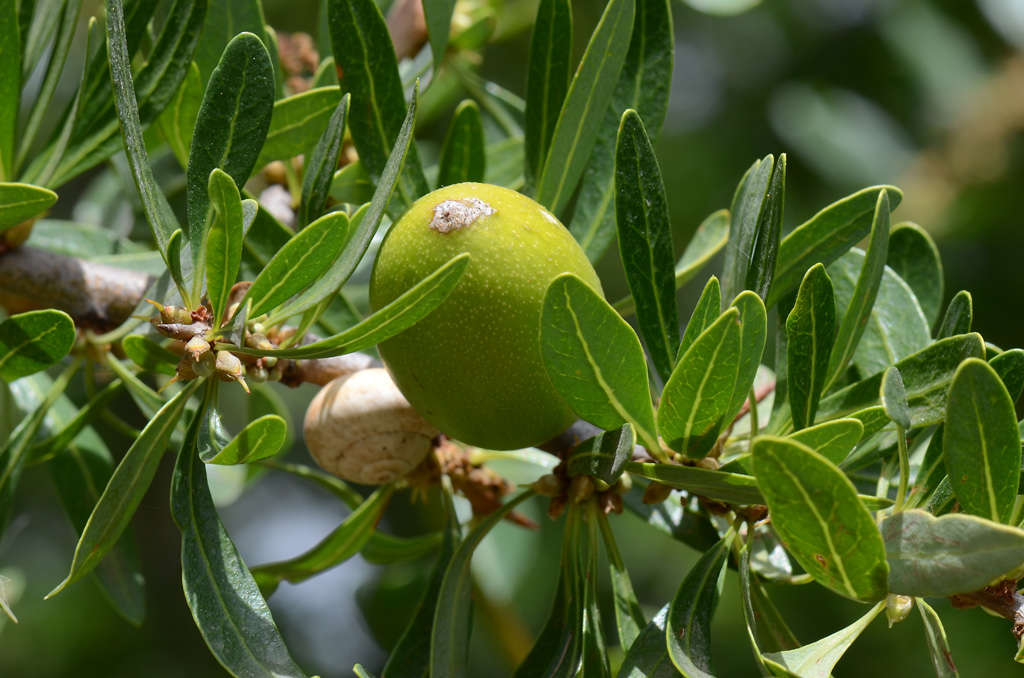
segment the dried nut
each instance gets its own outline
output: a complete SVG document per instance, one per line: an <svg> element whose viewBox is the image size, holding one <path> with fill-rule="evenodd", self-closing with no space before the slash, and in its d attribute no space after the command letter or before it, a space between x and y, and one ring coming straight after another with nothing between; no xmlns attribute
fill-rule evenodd
<svg viewBox="0 0 1024 678"><path fill-rule="evenodd" d="M305 441L314 459L327 471L345 480L362 484L375 485L394 481L420 464L431 449L432 440L440 433L416 412L396 387L387 371L381 368L372 368L334 379L321 389L308 408L304 424Z"/></svg>

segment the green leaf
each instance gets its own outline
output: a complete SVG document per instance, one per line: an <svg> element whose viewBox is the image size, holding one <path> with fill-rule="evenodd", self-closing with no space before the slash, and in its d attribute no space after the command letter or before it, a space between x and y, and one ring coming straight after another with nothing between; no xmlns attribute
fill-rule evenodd
<svg viewBox="0 0 1024 678"><path fill-rule="evenodd" d="M719 318L721 305L720 286L717 277L712 276L708 281L694 308L681 340L676 360L678 362L694 343L698 337Z"/></svg>
<svg viewBox="0 0 1024 678"><path fill-rule="evenodd" d="M153 480L164 451L189 398L201 382L197 380L189 383L163 406L149 422L121 460L95 507L80 537L68 577L46 597L55 595L90 572L119 539Z"/></svg>
<svg viewBox="0 0 1024 678"><path fill-rule="evenodd" d="M762 643L768 651L778 651L784 644L787 648L799 646L771 602L764 593L760 582L751 576L750 558L753 532L751 531L740 553L738 570L745 623L755 658L764 675L778 675L780 667L769 661L772 671L769 671L762 653ZM788 677L795 675L782 668L781 675ZM788 640L794 641L791 645Z"/></svg>
<svg viewBox="0 0 1024 678"><path fill-rule="evenodd" d="M879 193L883 191L887 194L890 210L895 210L902 200L902 192L891 186L876 186L864 189L830 205L802 224L785 237L780 244L775 277L773 287L766 302L766 307L770 308L791 292L797 289L806 271L816 263L829 264L867 236L871 230Z"/></svg>
<svg viewBox="0 0 1024 678"><path fill-rule="evenodd" d="M52 206L57 200L57 194L45 188L21 183L0 183L0 230L9 228L40 215Z"/></svg>
<svg viewBox="0 0 1024 678"><path fill-rule="evenodd" d="M34 444L31 448L31 457L36 460L53 455L59 457L61 453L65 451L82 431L106 409L114 397L120 394L124 387L124 383L119 381L113 381L100 391L91 397L87 405L79 409L68 403L64 403L74 414L61 429L47 438ZM47 416L47 424L53 424L57 418L54 414L50 412ZM90 510L95 503L89 505ZM95 500L99 498L98 492Z"/></svg>
<svg viewBox="0 0 1024 678"><path fill-rule="evenodd" d="M9 317L0 324L0 378L7 382L38 372L58 362L68 354L74 344L76 334L74 322L65 312L50 309L25 312Z"/></svg>
<svg viewBox="0 0 1024 678"><path fill-rule="evenodd" d="M187 167L189 152L196 122L203 96L203 83L198 66L193 62L174 99L170 102L157 120L161 132L182 168Z"/></svg>
<svg viewBox="0 0 1024 678"><path fill-rule="evenodd" d="M570 85L559 115L557 124L537 182L537 201L548 208L556 216L563 212L585 167L596 139L599 121L604 117L625 59L633 26L635 7L634 0L610 0L594 32Z"/></svg>
<svg viewBox="0 0 1024 678"><path fill-rule="evenodd" d="M615 209L620 252L627 281L636 305L637 322L655 369L664 382L671 376L680 343L678 311L676 301L672 234L664 186L656 157L641 120L635 111L627 110L622 116L617 140L615 160Z"/></svg>
<svg viewBox="0 0 1024 678"><path fill-rule="evenodd" d="M936 340L969 332L972 323L973 309L973 301L970 292L963 290L955 295L949 304L942 322L936 332Z"/></svg>
<svg viewBox="0 0 1024 678"><path fill-rule="evenodd" d="M885 267L877 295L851 360L861 373L867 375L882 371L891 364L927 346L931 342L927 322L909 286L889 269ZM865 253L855 247L829 266L828 271L834 285L837 307L842 308L849 305L855 294L855 282L864 265Z"/></svg>
<svg viewBox="0 0 1024 678"><path fill-rule="evenodd" d="M972 358L964 361L957 369L949 388L944 436L944 457L951 485L962 508L968 513L985 517L996 522L1008 523L1018 491L1021 456L1021 439L1011 399L995 371L984 361Z"/></svg>
<svg viewBox="0 0 1024 678"><path fill-rule="evenodd" d="M654 617L630 646L618 674L624 678L678 678L682 676L669 657L665 639L669 605L665 605Z"/></svg>
<svg viewBox="0 0 1024 678"><path fill-rule="evenodd" d="M253 305L249 317L257 317L281 305L301 290L318 279L333 263L348 238L349 220L345 212L332 212L320 218L292 237L278 252L253 282L239 306L244 306L247 300L252 300Z"/></svg>
<svg viewBox="0 0 1024 678"><path fill-rule="evenodd" d="M359 554L368 562L377 565L392 565L417 560L435 551L443 541L441 532L435 532L416 537L402 538L376 531L366 543ZM430 609L431 619L433 612L433 605Z"/></svg>
<svg viewBox="0 0 1024 678"><path fill-rule="evenodd" d="M362 665L357 663L353 669L354 674L359 678L376 678L376 676L365 669Z"/></svg>
<svg viewBox="0 0 1024 678"><path fill-rule="evenodd" d="M805 428L786 437L815 451L833 463L838 465L851 453L859 441L864 437L865 425L857 419L848 418L831 421Z"/></svg>
<svg viewBox="0 0 1024 678"><path fill-rule="evenodd" d="M657 416L658 430L670 449L678 451L691 458L703 458L714 446L722 430L730 423L725 420L733 393L738 368L741 336L738 310L730 308L701 334L678 362L671 377L665 386Z"/></svg>
<svg viewBox="0 0 1024 678"><path fill-rule="evenodd" d="M209 198L215 214L207 239L207 293L214 315L214 327L219 327L224 318L228 297L237 276L241 261L243 238L243 219L241 198L232 178L219 169L214 169L209 178Z"/></svg>
<svg viewBox="0 0 1024 678"><path fill-rule="evenodd" d="M369 247L387 209L398 183L411 142L418 98L418 86L414 90L403 125L373 195L372 201L353 215L351 226L352 233L341 253L334 262L330 269L297 298L273 318L276 322L318 306L326 298L333 298L359 265Z"/></svg>
<svg viewBox="0 0 1024 678"><path fill-rule="evenodd" d="M205 88L220 60L227 44L240 33L247 32L257 35L262 34L266 22L263 15L260 0L219 0L212 3L202 30L202 38L196 50L195 59L202 77L202 82Z"/></svg>
<svg viewBox="0 0 1024 678"><path fill-rule="evenodd" d="M627 424L615 431L602 432L584 441L573 449L569 458L567 469L570 476L587 475L600 479L609 485L614 485L623 471L624 464L631 459L635 443L635 436L631 426Z"/></svg>
<svg viewBox="0 0 1024 678"><path fill-rule="evenodd" d="M767 336L767 320L765 308L761 299L756 293L748 290L741 293L734 301L732 306L740 310L740 343L738 367L732 396L725 420L730 423L742 408L753 386L764 350Z"/></svg>
<svg viewBox="0 0 1024 678"><path fill-rule="evenodd" d="M304 173L300 204L297 216L297 225L301 229L324 213L337 166L343 139L350 95L342 96L323 130L309 159L304 165Z"/></svg>
<svg viewBox="0 0 1024 678"><path fill-rule="evenodd" d="M816 642L798 648L777 653L765 653L765 658L777 663L801 678L828 678L833 668L846 651L874 618L885 608L884 601L878 603L864 616L849 626Z"/></svg>
<svg viewBox="0 0 1024 678"><path fill-rule="evenodd" d="M748 505L764 503L764 499L755 479L751 476L691 466L680 466L669 464L657 464L633 462L627 462L624 467L627 472L654 480L668 486L685 491L692 495L699 495L722 502Z"/></svg>
<svg viewBox="0 0 1024 678"><path fill-rule="evenodd" d="M569 0L540 0L533 28L527 67L525 102L524 138L525 144L525 178L532 186L540 175L552 141L560 112L566 97L570 83L573 34L572 25L572 9Z"/></svg>
<svg viewBox="0 0 1024 678"><path fill-rule="evenodd" d="M282 358L309 359L324 358L367 349L407 328L427 315L445 300L457 284L469 261L469 254L465 253L454 258L389 304L348 330L322 340L301 346L285 349L263 350L242 346L232 348L232 352L262 356L274 356Z"/></svg>
<svg viewBox="0 0 1024 678"><path fill-rule="evenodd" d="M724 573L735 531L730 529L716 545L703 554L684 579L671 602L666 623L665 635L669 655L676 668L689 678L713 678L714 674L711 653L711 622L717 606L719 595L719 583Z"/></svg>
<svg viewBox="0 0 1024 678"><path fill-rule="evenodd" d="M6 2L0 9L0 53L4 53L4 59L0 61L0 182L13 178L15 151L21 87L21 60L22 50L18 6L18 2Z"/></svg>
<svg viewBox="0 0 1024 678"><path fill-rule="evenodd" d="M889 205L886 191L880 191L872 225L868 249L839 327L829 363L824 390L826 391L845 370L849 361L857 349L870 318L883 279L889 242ZM845 297L840 290L839 298Z"/></svg>
<svg viewBox="0 0 1024 678"><path fill-rule="evenodd" d="M773 281L775 271L784 209L784 203L787 156L783 152L775 165L758 219L746 277L745 288L754 292L763 300L767 297Z"/></svg>
<svg viewBox="0 0 1024 678"><path fill-rule="evenodd" d="M632 425L643 444L655 454L660 453L655 426L643 350L633 330L594 290L573 274L561 274L548 285L541 314L540 333L541 353L548 376L570 408L580 417L605 430L615 430L628 422Z"/></svg>
<svg viewBox="0 0 1024 678"><path fill-rule="evenodd" d="M453 12L456 4L455 0L424 0L423 5L423 11L433 59L435 73L440 69L448 44L450 28Z"/></svg>
<svg viewBox="0 0 1024 678"><path fill-rule="evenodd" d="M762 160L756 161L743 176L732 199L729 239L730 246L725 250L725 260L723 264L723 300L727 301L734 298L743 290L758 237L758 228L773 175L774 157L770 154Z"/></svg>
<svg viewBox="0 0 1024 678"><path fill-rule="evenodd" d="M621 556L612 530L607 517L603 512L598 512L597 515L608 558L615 609L616 625L621 648L625 649L630 648L646 625L642 610L634 592L628 570Z"/></svg>
<svg viewBox="0 0 1024 678"><path fill-rule="evenodd" d="M354 204L361 204L370 201L374 195L375 185L373 180L361 162L357 160L347 164L334 173L330 187L329 196L339 202Z"/></svg>
<svg viewBox="0 0 1024 678"><path fill-rule="evenodd" d="M786 321L787 341L788 397L794 426L798 430L814 423L826 377L835 338L836 324L835 302L831 281L822 264L817 264L807 272L799 289L795 306Z"/></svg>
<svg viewBox="0 0 1024 678"><path fill-rule="evenodd" d="M302 670L294 663L253 578L220 520L210 494L205 466L199 460L196 447L199 424L202 414L200 410L193 418L175 467L171 485L171 509L173 518L182 532L182 579L185 596L197 625L212 653L231 675L251 677L304 677Z"/></svg>
<svg viewBox="0 0 1024 678"><path fill-rule="evenodd" d="M243 186L253 169L270 125L274 99L274 73L267 50L256 34L242 33L230 41L211 77L199 111L190 149L186 178L188 225L187 231L192 249L193 269L196 273L193 283L193 296L197 299L206 263L205 244L212 213L208 190L209 177L214 169L220 168L232 178L237 186Z"/></svg>
<svg viewBox="0 0 1024 678"><path fill-rule="evenodd" d="M252 575L264 596L268 596L274 592L282 581L297 583L342 563L358 553L367 542L374 531L394 491L392 483L379 488L356 508L352 512L341 525L308 551L292 559L258 566L251 569Z"/></svg>
<svg viewBox="0 0 1024 678"><path fill-rule="evenodd" d="M1012 401L1016 403L1024 389L1024 349L1011 349L995 356L988 361L990 365L996 372L1007 389Z"/></svg>
<svg viewBox="0 0 1024 678"><path fill-rule="evenodd" d="M201 458L204 463L223 465L231 465L247 463L273 456L281 450L287 437L287 426L283 418L273 414L260 417L252 421L228 444L215 454L207 458L201 454Z"/></svg>
<svg viewBox="0 0 1024 678"><path fill-rule="evenodd" d="M933 608L923 599L917 597L915 601L923 619L932 664L938 678L959 678L959 674L953 661L945 631L939 617Z"/></svg>
<svg viewBox="0 0 1024 678"><path fill-rule="evenodd" d="M351 112L348 123L361 162L375 181L383 181L393 146L408 146L408 162L399 179L390 213L395 217L429 190L415 145L401 139L405 102L394 49L383 17L374 0L327 0L327 11L333 54L338 66L342 91L351 93Z"/></svg>
<svg viewBox="0 0 1024 678"><path fill-rule="evenodd" d="M152 371L171 376L176 375L176 367L179 361L179 356L148 338L141 335L133 334L124 338L121 343L122 348L126 356L145 370Z"/></svg>
<svg viewBox="0 0 1024 678"><path fill-rule="evenodd" d="M585 540L581 540L580 547L578 578L582 590L583 614L582 623L580 627L582 656L577 678L611 678L610 669L597 597L599 547L598 542L598 511L596 503L590 502L585 505Z"/></svg>
<svg viewBox="0 0 1024 678"><path fill-rule="evenodd" d="M473 553L490 530L524 500L532 496L534 492L529 490L518 495L479 523L457 548L447 569L438 599L431 632L431 675L449 678L462 678L468 675L468 653L471 627L470 623L471 609L472 581L470 566Z"/></svg>
<svg viewBox="0 0 1024 678"><path fill-rule="evenodd" d="M645 121L645 128L652 145L657 141L668 106L674 57L674 41L671 10L668 0L637 0L633 27L628 51L610 102L599 125L595 144L583 177L574 215L569 228L592 262L598 262L614 238L614 212L611 208L614 196L615 150L618 125L623 111L633 108Z"/></svg>
<svg viewBox="0 0 1024 678"><path fill-rule="evenodd" d="M512 136L491 144L487 148L487 162L485 176L485 182L503 186L521 186L523 181L522 170L524 159L523 136Z"/></svg>
<svg viewBox="0 0 1024 678"><path fill-rule="evenodd" d="M909 222L903 222L894 226L890 234L886 264L909 285L920 305L930 328L934 326L939 316L944 292L943 270L939 252L935 243L925 230L916 224Z"/></svg>
<svg viewBox="0 0 1024 678"><path fill-rule="evenodd" d="M771 513L772 525L798 563L818 582L839 594L857 601L874 601L886 598L888 569L883 541L873 518L857 497L857 492L850 480L823 456L800 443L785 439L764 436L754 440L751 447L753 470Z"/></svg>
<svg viewBox="0 0 1024 678"><path fill-rule="evenodd" d="M307 152L312 148L331 119L340 103L341 94L339 87L334 86L308 90L277 101L273 104L273 113L263 146L255 163L257 169L273 161L289 159Z"/></svg>
<svg viewBox="0 0 1024 678"><path fill-rule="evenodd" d="M957 513L937 518L924 510L906 510L894 514L883 521L881 527L889 564L889 590L894 593L913 596L944 597L975 591L986 587L1024 563L1024 531L974 516Z"/></svg>
<svg viewBox="0 0 1024 678"><path fill-rule="evenodd" d="M961 362L972 357L980 358L986 355L981 335L973 333L948 338L934 342L926 348L895 363L904 382L910 408L912 425L916 427L938 423L945 418L947 389L955 371ZM851 385L823 399L819 408L818 419L830 419L850 414L878 404L883 373L879 372L873 376Z"/></svg>
<svg viewBox="0 0 1024 678"><path fill-rule="evenodd" d="M443 144L439 164L437 187L464 182L483 182L485 174L487 157L486 155L484 129L479 107L474 100L465 100L457 107Z"/></svg>

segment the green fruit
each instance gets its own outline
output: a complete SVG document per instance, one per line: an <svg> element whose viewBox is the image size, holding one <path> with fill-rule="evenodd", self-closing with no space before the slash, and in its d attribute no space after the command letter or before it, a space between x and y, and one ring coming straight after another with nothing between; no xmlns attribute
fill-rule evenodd
<svg viewBox="0 0 1024 678"><path fill-rule="evenodd" d="M452 294L422 321L378 346L382 359L405 397L425 418L444 433L465 443L491 449L514 449L539 444L559 434L576 419L546 376L539 345L540 314L548 282L564 272L574 273L600 293L600 281L580 246L551 213L532 200L511 190L487 184L465 183L442 188L421 198L392 226L379 250L370 281L370 303L374 311L386 305L455 256L470 252L470 263Z"/></svg>

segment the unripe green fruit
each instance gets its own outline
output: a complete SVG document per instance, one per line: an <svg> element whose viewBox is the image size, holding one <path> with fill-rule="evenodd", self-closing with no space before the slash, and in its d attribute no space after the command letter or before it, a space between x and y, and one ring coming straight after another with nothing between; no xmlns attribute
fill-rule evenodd
<svg viewBox="0 0 1024 678"><path fill-rule="evenodd" d="M565 272L574 273L600 293L600 281L580 246L552 214L531 199L511 190L487 184L463 183L442 188L421 198L392 226L379 250L370 281L370 303L374 311L386 305L454 257L468 251L470 264L452 293L435 311L413 326L379 345L379 353L405 397L424 417L444 433L465 443L491 449L514 449L539 444L557 435L577 419L546 376L539 345L540 318L545 290L552 279Z"/></svg>

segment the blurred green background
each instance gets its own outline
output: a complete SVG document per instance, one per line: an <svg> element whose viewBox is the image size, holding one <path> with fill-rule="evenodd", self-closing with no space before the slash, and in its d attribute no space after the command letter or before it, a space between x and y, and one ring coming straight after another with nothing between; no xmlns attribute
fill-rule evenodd
<svg viewBox="0 0 1024 678"><path fill-rule="evenodd" d="M657 151L668 191L678 254L704 216L729 204L736 182L752 161L769 153L789 153L785 228L792 228L831 202L868 184L893 183L906 195L893 218L917 222L935 236L943 256L947 300L961 288L973 293L975 329L1004 349L1024 344L1019 300L1024 292L1024 232L1020 215L1024 184L1024 0L700 0L673 3L677 54L671 104ZM0 677L223 676L194 627L181 592L178 533L166 508L171 459L169 454L134 523L148 585L147 623L139 630L119 619L94 586L84 582L44 603L43 596L65 576L75 540L40 469L28 469L20 487L15 522L0 544L0 576L21 623L0 622ZM285 583L269 603L298 662L311 674L347 677L356 661L377 672L417 603L431 560L379 569L358 559L295 587ZM543 527L538 533L503 524L484 544L473 563L478 584L473 676L505 676L531 643L548 611L557 567L561 524L549 522L539 501L526 509ZM223 518L247 562L255 564L290 556L314 544L348 513L337 501L290 477L262 476L236 502L231 495L239 480L228 472L214 481L222 490ZM627 515L613 521L636 589L649 617L668 600L699 554ZM964 677L1024 675L1024 667L1014 664L1010 622L934 601L949 634L953 655ZM931 674L919 615L890 629L878 618L834 671L837 677ZM130 230L144 227L116 161L112 168L90 173L63 189L53 216ZM770 590L799 639L809 642L849 624L867 609L811 585ZM521 95L530 33L522 28L536 7L531 0L512 0L498 13L498 40L485 49L482 74ZM732 574L713 626L718 676L756 676ZM280 31L317 33L317 0L263 0L267 21ZM391 508L382 529L406 535L434 527L431 508L400 495ZM419 125L427 158L443 136L455 100ZM604 5L599 1L574 2L579 54ZM618 259L611 253L599 266L609 298L618 298L625 288ZM295 391L281 390L298 422L316 389L307 385ZM680 293L684 319L704 281L703 276ZM504 469L528 482L538 471L520 467ZM101 12L101 3L91 0L82 15ZM293 457L309 459L299 440ZM112 449L124 450L124 441L113 438Z"/></svg>

